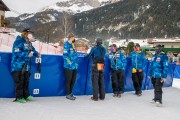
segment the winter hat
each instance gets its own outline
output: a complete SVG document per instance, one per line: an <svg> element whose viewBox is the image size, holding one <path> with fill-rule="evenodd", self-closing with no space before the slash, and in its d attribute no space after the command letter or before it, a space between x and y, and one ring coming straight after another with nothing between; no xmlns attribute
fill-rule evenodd
<svg viewBox="0 0 180 120"><path fill-rule="evenodd" d="M26 28L21 32L29 32L34 33L30 28Z"/></svg>
<svg viewBox="0 0 180 120"><path fill-rule="evenodd" d="M95 40L97 44L97 45L101 45L103 40L102 38L96 38Z"/></svg>

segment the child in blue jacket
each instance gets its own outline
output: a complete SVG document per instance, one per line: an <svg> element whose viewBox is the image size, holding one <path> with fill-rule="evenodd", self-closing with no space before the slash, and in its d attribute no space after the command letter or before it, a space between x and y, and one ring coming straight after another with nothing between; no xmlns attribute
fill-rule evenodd
<svg viewBox="0 0 180 120"><path fill-rule="evenodd" d="M113 44L111 47L111 51L108 55L108 58L110 62L110 66L112 75L111 77L112 81L112 86L114 95L112 96L117 97L121 97L122 92L123 94L124 88L124 72L126 67L127 61L125 56L122 52L117 50L117 48L116 44Z"/></svg>
<svg viewBox="0 0 180 120"><path fill-rule="evenodd" d="M132 53L131 51L130 57L132 61L132 75L133 85L135 89L136 92L135 93L136 95L141 96L142 94L141 88L142 86L142 82L144 77L144 73L143 72L145 68L145 65L144 64L146 60L145 55L144 53L140 51L140 46L137 42L134 47L134 51Z"/></svg>
<svg viewBox="0 0 180 120"><path fill-rule="evenodd" d="M149 78L151 79L154 89L154 97L153 102L154 102L158 105L156 106L162 105L162 89L163 83L164 83L167 76L168 68L168 58L166 54L162 51L163 47L162 45L157 45L155 48L155 55L153 55L152 60L152 62L150 66L149 73Z"/></svg>

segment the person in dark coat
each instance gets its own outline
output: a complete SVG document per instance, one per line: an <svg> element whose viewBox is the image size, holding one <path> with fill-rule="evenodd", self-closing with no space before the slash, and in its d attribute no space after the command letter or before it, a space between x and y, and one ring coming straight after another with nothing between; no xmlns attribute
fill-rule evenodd
<svg viewBox="0 0 180 120"><path fill-rule="evenodd" d="M92 57L93 62L92 67L92 81L93 93L93 97L91 97L92 100L97 101L99 97L100 101L105 99L105 94L104 77L104 59L106 51L104 47L102 45L102 41L104 41L100 38L97 38L96 41L96 46L93 47L90 52L88 56L91 57ZM98 95L99 93L99 96Z"/></svg>

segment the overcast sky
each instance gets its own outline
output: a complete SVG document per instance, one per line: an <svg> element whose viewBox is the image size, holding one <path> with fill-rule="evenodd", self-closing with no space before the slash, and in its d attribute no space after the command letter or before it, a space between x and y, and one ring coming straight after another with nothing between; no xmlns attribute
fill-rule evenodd
<svg viewBox="0 0 180 120"><path fill-rule="evenodd" d="M8 12L6 12L6 17L12 17L10 16L16 17L14 16L18 16L20 15L14 12L11 12L14 11L15 11L21 14L26 13L31 13L36 12L42 9L43 7L51 5L57 2L64 1L70 1L68 0L2 0L7 6L8 8L12 10L12 11ZM99 0L100 2L103 1L109 1L107 0Z"/></svg>
<svg viewBox="0 0 180 120"><path fill-rule="evenodd" d="M60 0L3 0L3 1L8 7L9 8L22 14L23 13L31 13L39 11L40 9L46 6L51 5L59 1L62 1ZM14 16L18 16L19 15L12 12L6 12L6 17Z"/></svg>

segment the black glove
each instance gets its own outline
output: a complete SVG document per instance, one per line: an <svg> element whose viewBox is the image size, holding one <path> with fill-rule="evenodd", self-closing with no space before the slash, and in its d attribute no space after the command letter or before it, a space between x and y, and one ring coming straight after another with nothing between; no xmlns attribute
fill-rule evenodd
<svg viewBox="0 0 180 120"><path fill-rule="evenodd" d="M40 74L41 72L41 63L39 62L37 63L38 67L37 65L37 70Z"/></svg>

